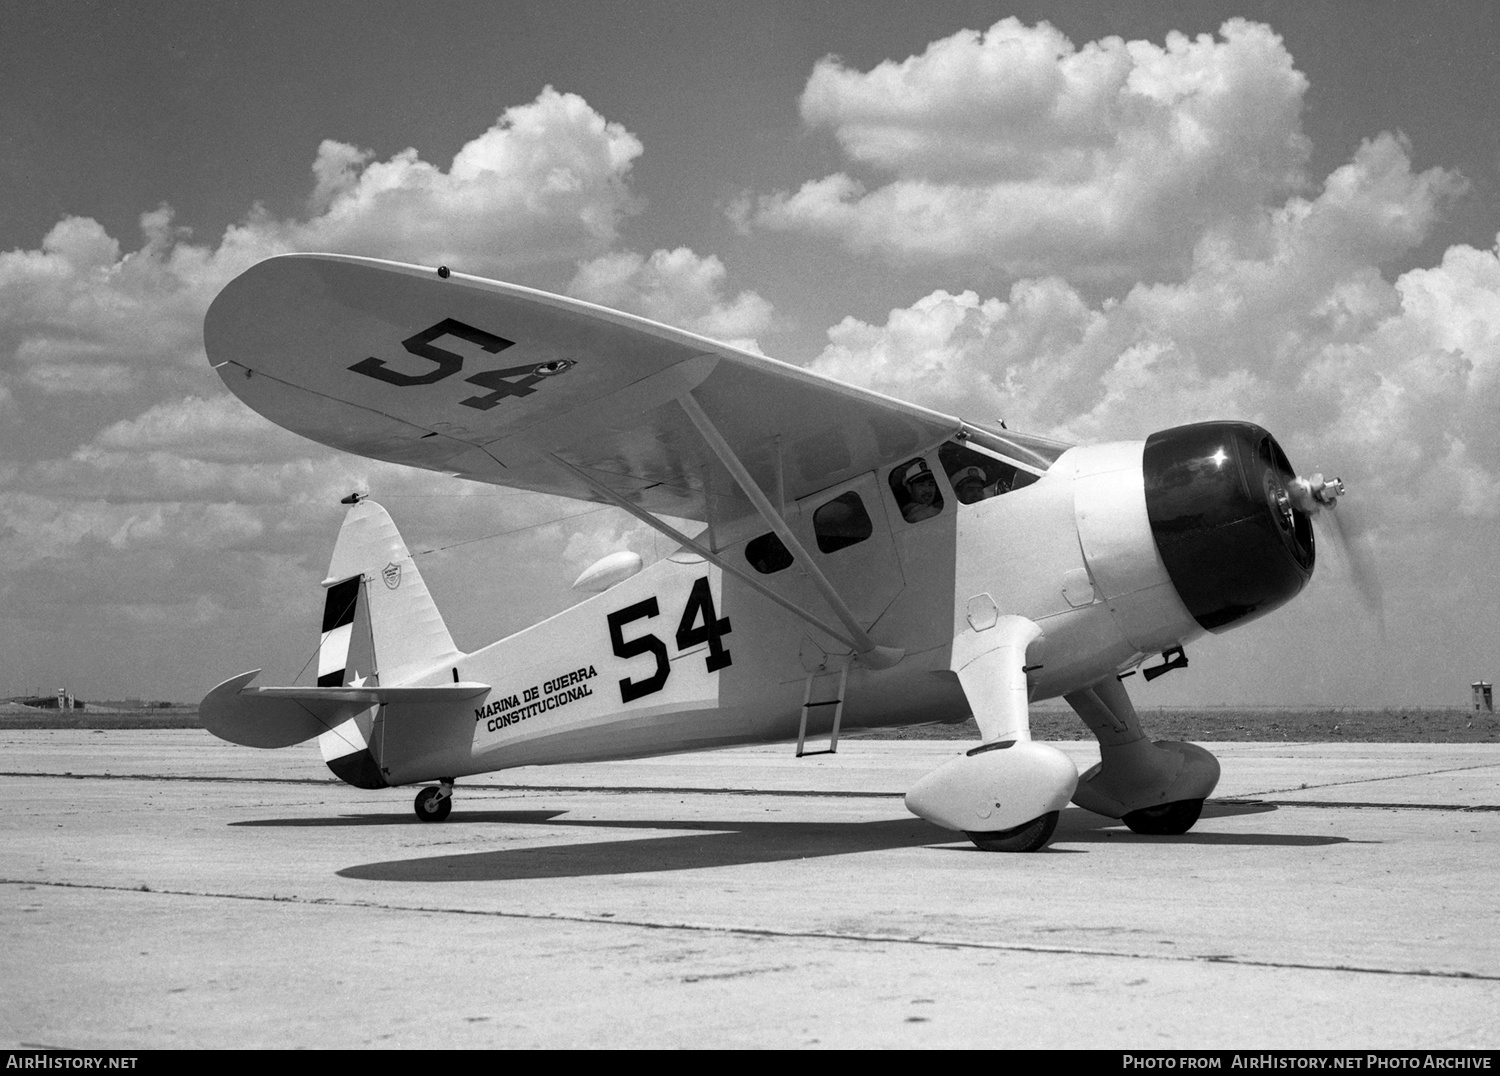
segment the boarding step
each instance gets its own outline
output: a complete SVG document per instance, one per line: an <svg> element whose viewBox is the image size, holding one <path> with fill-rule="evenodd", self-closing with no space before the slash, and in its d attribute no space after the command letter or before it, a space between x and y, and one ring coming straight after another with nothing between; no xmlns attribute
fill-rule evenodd
<svg viewBox="0 0 1500 1076"><path fill-rule="evenodd" d="M816 670L808 675L801 712L796 757L800 758L809 755L829 754L836 753L848 675L848 662L837 671L838 682L836 698L820 700L813 700L815 682L835 675L834 670ZM829 707L833 708L832 724L827 748L818 750L807 750L805 745L809 715L815 709L820 712Z"/></svg>

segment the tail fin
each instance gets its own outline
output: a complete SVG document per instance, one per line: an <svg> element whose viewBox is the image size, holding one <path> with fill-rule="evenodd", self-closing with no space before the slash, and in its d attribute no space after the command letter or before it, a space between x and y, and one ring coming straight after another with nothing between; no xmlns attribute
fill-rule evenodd
<svg viewBox="0 0 1500 1076"><path fill-rule="evenodd" d="M386 686L397 686L430 669L461 656L405 544L387 512L374 501L364 500L350 508L337 538L329 570L319 662L319 686L349 684L358 676L375 677Z"/></svg>
<svg viewBox="0 0 1500 1076"><path fill-rule="evenodd" d="M461 657L405 544L387 512L374 501L364 500L351 507L339 532L328 573L318 668L318 686L399 687L425 671ZM358 787L377 788L386 786L373 746L377 742L376 723L381 710L372 707L318 737L324 760L338 777Z"/></svg>

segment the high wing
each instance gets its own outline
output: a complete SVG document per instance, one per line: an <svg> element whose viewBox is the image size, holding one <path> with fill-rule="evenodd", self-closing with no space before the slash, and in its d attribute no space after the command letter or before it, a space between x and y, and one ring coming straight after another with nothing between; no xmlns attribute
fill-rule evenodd
<svg viewBox="0 0 1500 1076"><path fill-rule="evenodd" d="M231 282L214 301L204 322L206 353L226 385L252 409L305 437L353 453L496 484L596 501L622 497L643 510L700 521L750 510L744 488L721 464L725 447L762 490L786 503L930 447L965 428L960 420L634 316L534 290L429 268L347 256L297 254L262 261ZM705 439L705 422L723 440L716 451Z"/></svg>

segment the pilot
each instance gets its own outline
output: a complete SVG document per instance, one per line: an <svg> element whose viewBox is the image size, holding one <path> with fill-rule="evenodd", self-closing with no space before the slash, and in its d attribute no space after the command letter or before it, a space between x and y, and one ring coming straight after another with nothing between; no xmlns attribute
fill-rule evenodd
<svg viewBox="0 0 1500 1076"><path fill-rule="evenodd" d="M940 492L935 477L924 460L919 459L908 467L902 481L911 499L902 508L903 517L909 522L923 521L940 514L942 507Z"/></svg>
<svg viewBox="0 0 1500 1076"><path fill-rule="evenodd" d="M980 467L971 465L958 470L951 477L956 495L962 504L972 504L988 496L993 496L994 492L986 489L986 474Z"/></svg>

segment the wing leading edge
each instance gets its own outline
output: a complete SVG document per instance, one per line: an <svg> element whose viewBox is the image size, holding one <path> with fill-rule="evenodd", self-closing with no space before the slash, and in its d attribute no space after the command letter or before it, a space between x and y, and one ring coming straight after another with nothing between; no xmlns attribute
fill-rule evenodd
<svg viewBox="0 0 1500 1076"><path fill-rule="evenodd" d="M353 453L497 484L595 501L605 500L590 478L648 511L699 520L750 510L744 493L707 445L679 400L689 392L760 487L788 502L918 452L957 433L964 425L954 418L653 322L576 300L443 270L337 255L284 255L259 263L227 285L208 310L204 332L208 359L231 390L261 415L310 439ZM557 466L553 453L583 473Z"/></svg>

